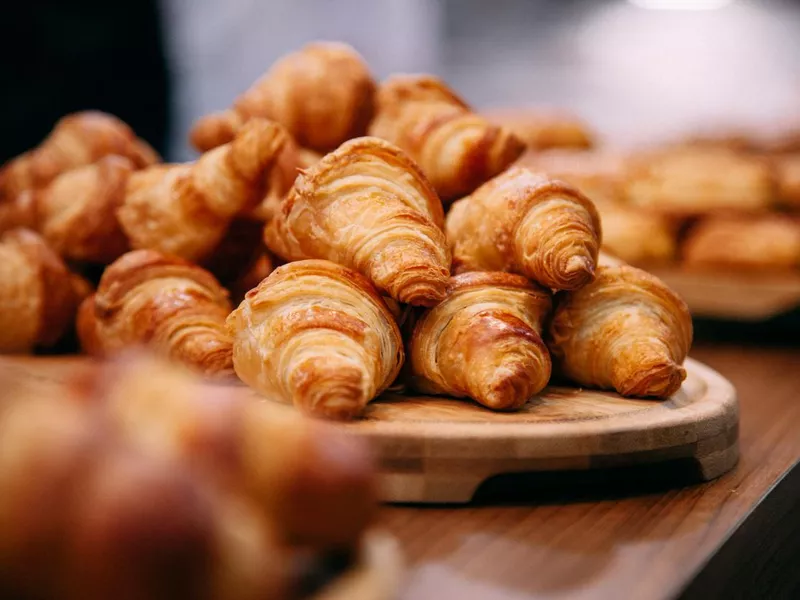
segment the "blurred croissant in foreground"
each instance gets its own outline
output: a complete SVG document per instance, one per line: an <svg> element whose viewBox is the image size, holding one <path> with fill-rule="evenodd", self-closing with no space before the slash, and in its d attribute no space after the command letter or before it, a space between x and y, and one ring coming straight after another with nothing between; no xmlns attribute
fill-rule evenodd
<svg viewBox="0 0 800 600"><path fill-rule="evenodd" d="M265 244L275 254L288 261L314 258L330 260L354 269L367 277L378 289L399 302L427 306L434 305L444 297L450 264L450 256L442 229L444 217L441 202L420 170L400 149L380 139L367 137L349 141L301 174L265 232Z"/></svg>
<svg viewBox="0 0 800 600"><path fill-rule="evenodd" d="M83 349L91 354L113 354L132 346L145 345L208 376L223 377L232 375L232 340L225 328L225 320L230 311L228 293L208 271L178 258L146 250L127 253L105 270L95 295L84 301L79 314L78 331Z"/></svg>
<svg viewBox="0 0 800 600"><path fill-rule="evenodd" d="M78 305L86 291L58 256L39 235L29 230L17 229L6 233L0 237L0 353L15 353L30 352L35 348L52 346L61 339L73 324Z"/></svg>
<svg viewBox="0 0 800 600"><path fill-rule="evenodd" d="M294 597L298 543L304 546L303 556L319 559L327 549L355 548L376 510L370 459L359 443L319 424L285 414L273 414L266 405L232 397L227 389L200 385L185 373L149 359L130 359L122 363L81 372L70 386L52 386L47 390L6 383L0 410L0 438L6 451L0 454L0 589L5 597L99 600L119 596L132 600L171 598L226 600L282 599Z"/></svg>
<svg viewBox="0 0 800 600"><path fill-rule="evenodd" d="M551 358L541 336L544 322L549 315L552 304L549 292L530 283L524 277L506 273L466 273L452 278L444 302L420 314L410 335L409 352L411 384L422 393L469 397L490 408L498 410L518 409L548 384L551 372Z"/></svg>
<svg viewBox="0 0 800 600"><path fill-rule="evenodd" d="M580 290L566 293L556 301L556 309L549 328L549 343L557 371L581 385L615 390L623 396L667 398L678 390L686 376L683 364L692 342L692 320L685 302L655 276L635 268L623 265L600 267L595 280Z"/></svg>
<svg viewBox="0 0 800 600"><path fill-rule="evenodd" d="M353 418L394 381L403 363L404 353L401 335L392 313L372 285L358 273L329 261L308 260L291 263L278 268L256 288L247 293L244 301L228 318L229 331L234 338L234 367L243 381L266 396L292 403L308 414L337 419Z"/></svg>
<svg viewBox="0 0 800 600"><path fill-rule="evenodd" d="M482 186L470 196L455 203L448 214L446 225L447 239L453 251L455 272L478 271L502 271L519 273L549 288L560 290L578 289L593 279L601 238L600 219L594 204L575 188L557 180L552 180L521 167L514 167Z"/></svg>
<svg viewBox="0 0 800 600"><path fill-rule="evenodd" d="M481 184L504 170L520 156L525 148L522 142L509 131L491 123L473 112L465 102L436 77L424 75L395 75L381 84L378 91L376 115L369 129L369 134L387 140L403 149L417 162L443 200L447 202L470 193Z"/></svg>
<svg viewBox="0 0 800 600"><path fill-rule="evenodd" d="M287 128L301 146L322 152L330 151L347 140L364 134L372 114L375 84L363 59L355 50L346 44L334 42L315 42L282 58L274 64L266 74L237 99L231 109L201 118L192 129L191 140L197 150L205 151L231 141L243 125L253 118L266 118L277 121Z"/></svg>
<svg viewBox="0 0 800 600"><path fill-rule="evenodd" d="M98 111L88 111L71 114L61 119L46 139L36 148L6 163L0 170L0 201L14 200L24 190L37 190L47 185L60 174L75 168L93 163L107 156L114 155L128 159L134 168L143 168L159 162L159 157L147 143L137 138L131 129L116 117Z"/></svg>

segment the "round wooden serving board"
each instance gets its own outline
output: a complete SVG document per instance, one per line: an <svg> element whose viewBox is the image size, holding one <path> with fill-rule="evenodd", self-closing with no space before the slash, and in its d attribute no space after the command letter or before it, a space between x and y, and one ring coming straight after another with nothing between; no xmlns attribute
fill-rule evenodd
<svg viewBox="0 0 800 600"><path fill-rule="evenodd" d="M369 405L362 420L340 425L352 433L369 439L377 452L382 478L383 499L391 502L468 503L481 483L494 475L522 472L593 469L657 463L679 459L695 460L700 479L714 479L732 468L738 459L738 403L733 385L713 370L691 359L686 361L687 377L680 391L666 401L625 399L615 393L566 387L549 387L516 413L497 413L467 401L446 398L387 394ZM86 365L89 359L78 357L44 358L4 358L0 359L0 377L23 377L31 384L50 385L63 381L81 365ZM236 385L233 392L260 399L256 393L243 385ZM295 410L288 405L270 402L276 411Z"/></svg>

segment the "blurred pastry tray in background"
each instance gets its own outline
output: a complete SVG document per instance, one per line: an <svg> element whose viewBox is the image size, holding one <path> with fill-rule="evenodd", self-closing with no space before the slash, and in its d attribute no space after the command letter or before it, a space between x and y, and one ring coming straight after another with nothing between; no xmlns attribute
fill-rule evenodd
<svg viewBox="0 0 800 600"><path fill-rule="evenodd" d="M713 479L732 469L738 459L738 403L733 386L718 373L694 360L686 360L687 378L678 392L666 400L628 399L607 391L551 386L528 402L519 412L492 412L472 402L442 397L388 394L368 405L362 419L340 425L355 435L368 437L377 454L382 481L382 498L387 502L468 503L483 482L496 475L527 472L591 470L649 464L655 467L681 459L691 461L696 467L696 481ZM76 357L1 357L0 375L11 372L16 377L25 377L34 385L56 386L67 380L71 372L91 359ZM264 398L251 389L237 383L237 392L257 400ZM294 411L292 406L267 400L278 411Z"/></svg>
<svg viewBox="0 0 800 600"><path fill-rule="evenodd" d="M761 321L788 313L800 306L800 272L706 271L688 270L679 266L660 266L646 269L665 282L685 300L694 316L699 317L737 320L744 321Z"/></svg>

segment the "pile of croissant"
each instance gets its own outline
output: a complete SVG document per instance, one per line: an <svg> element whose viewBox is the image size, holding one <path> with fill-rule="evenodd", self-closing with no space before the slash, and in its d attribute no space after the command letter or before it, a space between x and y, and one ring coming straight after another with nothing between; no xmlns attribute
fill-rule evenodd
<svg viewBox="0 0 800 600"><path fill-rule="evenodd" d="M515 164L526 145L510 131L477 114L437 77L395 75L377 85L360 55L341 43L314 43L281 59L226 111L199 119L190 137L202 156L191 164L160 164L154 152L119 120L94 112L65 117L39 147L5 165L0 172L0 304L3 308L0 349L11 353L51 346L68 332L75 319L81 347L92 355L112 355L132 346L147 346L210 377L237 377L267 396L295 404L306 413L336 419L353 418L395 382L422 393L468 398L495 410L519 409L557 374L580 385L614 390L626 396L666 397L677 391L686 375L682 365L691 344L692 328L686 304L658 279L626 264L600 265L601 222L593 201L572 185ZM96 274L104 266L95 285L78 274Z"/></svg>
<svg viewBox="0 0 800 600"><path fill-rule="evenodd" d="M580 146L574 130L580 125L562 119L560 128L551 132L547 151L527 152L518 163L571 183L591 196L603 219L604 233L603 247L610 253L632 264L650 266L678 264L686 270L709 271L763 271L790 272L800 269L800 137L785 135L781 142L743 138L718 137L696 138L634 151ZM526 116L517 114L512 121L504 120L514 129L527 125ZM590 140L588 131L583 139Z"/></svg>
<svg viewBox="0 0 800 600"><path fill-rule="evenodd" d="M376 488L369 454L360 441L323 423L237 397L229 387L209 386L187 371L146 356L130 355L74 373L64 384L44 386L16 377L4 377L0 410L0 597L17 599L144 600L162 599L251 600L300 598L308 588L367 556L361 553L373 544L364 534L377 512Z"/></svg>

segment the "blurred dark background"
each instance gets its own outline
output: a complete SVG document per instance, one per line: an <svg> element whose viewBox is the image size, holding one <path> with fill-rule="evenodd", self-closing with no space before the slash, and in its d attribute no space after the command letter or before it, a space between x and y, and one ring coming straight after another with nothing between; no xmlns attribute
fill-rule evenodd
<svg viewBox="0 0 800 600"><path fill-rule="evenodd" d="M478 107L506 104L549 104L574 109L614 144L656 140L677 132L720 125L767 127L800 113L800 5L789 0L428 0L120 0L33 0L4 4L0 29L0 47L3 53L0 159L4 160L39 142L60 115L82 108L99 108L119 115L172 160L192 157L185 138L191 122L201 114L225 107L280 55L314 39L342 39L362 52L379 78L393 71L430 71L441 75Z"/></svg>

